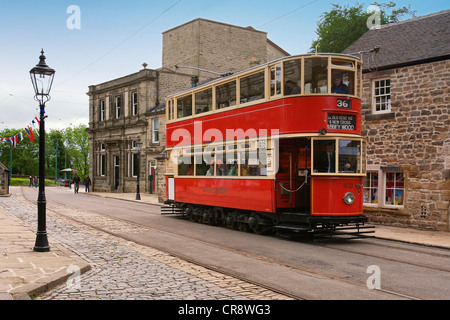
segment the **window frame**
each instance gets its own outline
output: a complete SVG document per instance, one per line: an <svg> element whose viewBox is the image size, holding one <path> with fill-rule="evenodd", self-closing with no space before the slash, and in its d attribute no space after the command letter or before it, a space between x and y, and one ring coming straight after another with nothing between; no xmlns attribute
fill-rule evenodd
<svg viewBox="0 0 450 320"><path fill-rule="evenodd" d="M106 119L106 106L105 101L103 98L101 101L100 99L99 114L100 112L99 121L105 121Z"/></svg>
<svg viewBox="0 0 450 320"><path fill-rule="evenodd" d="M138 94L137 92L133 92L131 96L132 108L132 116L134 116L138 115Z"/></svg>
<svg viewBox="0 0 450 320"><path fill-rule="evenodd" d="M119 94L118 96L115 96L115 119L119 119L122 115L122 98Z"/></svg>
<svg viewBox="0 0 450 320"><path fill-rule="evenodd" d="M152 143L158 143L160 142L159 135L159 122L160 122L158 117L152 119Z"/></svg>
<svg viewBox="0 0 450 320"><path fill-rule="evenodd" d="M407 172L397 167L380 167L376 166L374 167L368 168L367 173L378 173L378 183L377 190L378 188L377 197L378 201L373 203L363 202L364 207L366 208L393 210L401 210L405 208L407 204ZM388 187L388 174L403 174L403 186L395 188ZM393 190L394 194L396 190L398 191L402 191L402 204L395 205L395 197L394 200L394 204L386 202L387 192L389 190ZM363 194L365 197L367 188L366 186L368 177L365 177L363 185L364 184Z"/></svg>
<svg viewBox="0 0 450 320"><path fill-rule="evenodd" d="M372 93L371 91L372 99L372 114L376 115L381 114L387 114L392 113L392 109L391 88L391 81L390 77L381 77L383 78L378 78L372 79ZM377 110L377 98L381 98L382 97L388 97L387 101L383 102L380 102L380 105L383 104L385 105L386 109L381 110ZM380 94L376 95L376 90L381 88L385 89L389 89L389 93ZM389 81L389 86L386 85L386 82L383 87L379 86L379 87L376 86L377 82L381 82L384 81Z"/></svg>

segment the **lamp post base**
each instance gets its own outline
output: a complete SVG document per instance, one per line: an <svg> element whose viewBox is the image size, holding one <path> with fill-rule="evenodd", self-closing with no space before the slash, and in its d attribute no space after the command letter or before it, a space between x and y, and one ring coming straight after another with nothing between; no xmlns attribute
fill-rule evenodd
<svg viewBox="0 0 450 320"><path fill-rule="evenodd" d="M47 237L47 233L45 232L37 232L36 236L37 234L35 245L33 250L36 252L49 252L50 250L50 248Z"/></svg>

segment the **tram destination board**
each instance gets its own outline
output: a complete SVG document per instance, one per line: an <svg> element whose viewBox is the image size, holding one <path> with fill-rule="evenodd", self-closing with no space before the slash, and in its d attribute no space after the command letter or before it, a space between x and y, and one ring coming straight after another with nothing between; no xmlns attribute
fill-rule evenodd
<svg viewBox="0 0 450 320"><path fill-rule="evenodd" d="M337 114L332 113L328 114L328 129L337 130L355 130L356 128L356 117L355 115L351 115Z"/></svg>

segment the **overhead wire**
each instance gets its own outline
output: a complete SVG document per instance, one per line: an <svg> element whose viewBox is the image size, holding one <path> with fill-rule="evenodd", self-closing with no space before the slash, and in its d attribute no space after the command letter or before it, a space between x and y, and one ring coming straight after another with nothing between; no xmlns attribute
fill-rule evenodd
<svg viewBox="0 0 450 320"><path fill-rule="evenodd" d="M256 27L258 29L267 25L275 21L285 17L308 6L309 6L319 1L320 0L314 0L291 11L278 17L271 20L261 25Z"/></svg>

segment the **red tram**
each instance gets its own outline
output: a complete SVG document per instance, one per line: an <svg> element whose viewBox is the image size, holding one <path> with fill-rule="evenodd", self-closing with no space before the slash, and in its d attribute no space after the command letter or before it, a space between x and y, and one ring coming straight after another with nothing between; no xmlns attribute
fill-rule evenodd
<svg viewBox="0 0 450 320"><path fill-rule="evenodd" d="M360 59L348 55L332 54L318 54L286 57L230 76L224 77L166 98L166 191L169 208L185 215L192 220L210 224L218 224L259 233L274 230L319 233L353 228L359 236L367 218L363 213L363 179L366 174L366 141L361 136L361 116L362 64Z"/></svg>

